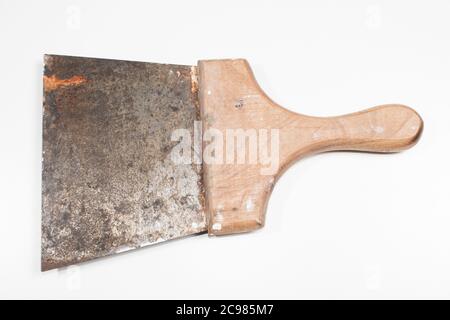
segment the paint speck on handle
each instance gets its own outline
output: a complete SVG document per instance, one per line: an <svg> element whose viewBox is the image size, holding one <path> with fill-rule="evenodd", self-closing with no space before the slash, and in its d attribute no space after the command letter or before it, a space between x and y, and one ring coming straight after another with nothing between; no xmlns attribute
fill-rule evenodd
<svg viewBox="0 0 450 320"><path fill-rule="evenodd" d="M372 129L377 133L383 133L384 131L384 127L380 126L376 126Z"/></svg>
<svg viewBox="0 0 450 320"><path fill-rule="evenodd" d="M252 199L249 198L246 202L246 211L248 211L248 212L253 210L254 206L254 204L252 200Z"/></svg>
<svg viewBox="0 0 450 320"><path fill-rule="evenodd" d="M218 231L219 231L223 228L222 227L221 223L215 223L212 225L212 229Z"/></svg>

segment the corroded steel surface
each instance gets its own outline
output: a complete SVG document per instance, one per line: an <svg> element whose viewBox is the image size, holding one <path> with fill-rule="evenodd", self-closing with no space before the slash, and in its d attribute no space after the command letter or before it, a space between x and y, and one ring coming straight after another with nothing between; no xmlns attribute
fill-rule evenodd
<svg viewBox="0 0 450 320"><path fill-rule="evenodd" d="M44 74L42 205L42 271L85 261L162 241L205 231L205 216L203 210L203 194L201 182L201 166L193 164L175 165L171 160L169 154L176 142L170 141L173 129L186 128L193 134L193 121L199 118L194 67L50 55L46 55Z"/></svg>

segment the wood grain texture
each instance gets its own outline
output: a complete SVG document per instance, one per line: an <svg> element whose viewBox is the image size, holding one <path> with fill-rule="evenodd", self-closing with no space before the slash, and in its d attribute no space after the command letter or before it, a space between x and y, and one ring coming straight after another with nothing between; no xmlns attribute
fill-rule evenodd
<svg viewBox="0 0 450 320"><path fill-rule="evenodd" d="M276 181L287 168L302 157L323 151L349 150L373 152L397 152L413 146L419 139L423 126L421 117L411 108L396 104L379 106L364 111L336 117L315 117L298 114L281 107L271 100L259 87L247 62L241 58L236 60L207 60L199 61L199 98L203 128L204 132L212 128L225 133L227 129L274 130L279 131L279 166L269 174L261 174L261 169L267 166L260 163L232 164L208 163L204 162L203 176L206 195L206 206L209 234L218 235L245 232L260 228L264 225L266 208L272 190Z"/></svg>

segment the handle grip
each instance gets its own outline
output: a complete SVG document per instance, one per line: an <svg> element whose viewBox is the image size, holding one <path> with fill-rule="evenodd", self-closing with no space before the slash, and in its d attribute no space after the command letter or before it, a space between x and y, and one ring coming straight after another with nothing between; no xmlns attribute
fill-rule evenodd
<svg viewBox="0 0 450 320"><path fill-rule="evenodd" d="M392 104L375 107L354 113L341 116L325 118L314 118L309 121L316 122L318 129L313 132L311 136L311 142L315 147L315 152L338 150L347 150L371 152L395 152L407 149L413 146L419 140L423 127L423 122L420 116L412 109L404 105Z"/></svg>

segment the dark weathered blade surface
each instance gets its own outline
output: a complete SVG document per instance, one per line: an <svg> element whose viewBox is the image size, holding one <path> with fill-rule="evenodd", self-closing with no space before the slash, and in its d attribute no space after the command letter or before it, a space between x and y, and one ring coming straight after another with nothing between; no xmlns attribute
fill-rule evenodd
<svg viewBox="0 0 450 320"><path fill-rule="evenodd" d="M50 55L46 55L44 75L43 136L42 208L42 271L104 256L162 241L206 231L200 165L191 164L177 165L171 161L169 154L176 142L170 141L173 129L186 128L193 134L194 121L199 117L195 76L195 67Z"/></svg>

